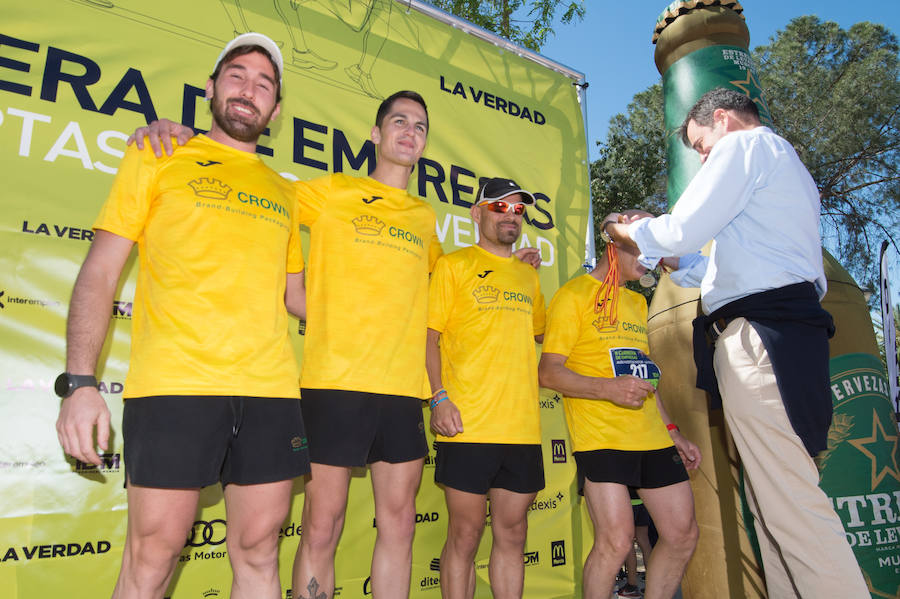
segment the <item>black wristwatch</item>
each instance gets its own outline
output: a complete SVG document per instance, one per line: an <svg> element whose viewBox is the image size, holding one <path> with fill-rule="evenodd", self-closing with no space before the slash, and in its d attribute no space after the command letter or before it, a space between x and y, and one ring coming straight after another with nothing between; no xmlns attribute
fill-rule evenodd
<svg viewBox="0 0 900 599"><path fill-rule="evenodd" d="M77 375L64 372L57 377L54 386L56 394L60 397L64 399L70 396L76 389L89 386L98 387L98 383L94 375Z"/></svg>

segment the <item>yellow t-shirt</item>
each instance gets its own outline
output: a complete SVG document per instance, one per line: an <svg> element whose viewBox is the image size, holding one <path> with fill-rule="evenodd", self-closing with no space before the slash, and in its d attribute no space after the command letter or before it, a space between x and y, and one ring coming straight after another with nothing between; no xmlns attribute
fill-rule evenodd
<svg viewBox="0 0 900 599"><path fill-rule="evenodd" d="M464 432L452 437L438 435L437 440L452 442L536 444L541 442L536 353L534 336L544 333L545 307L537 273L534 268L513 257L505 258L494 255L476 245L445 255L437 263L430 283L428 327L441 332L442 380L450 398L460 411Z"/></svg>
<svg viewBox="0 0 900 599"><path fill-rule="evenodd" d="M623 287L619 287L618 320L615 327L601 321L595 309L601 282L588 273L570 281L558 290L549 306L543 352L568 356L565 365L571 370L581 375L611 378L615 376L617 359L621 363L638 351L648 354L646 300L640 295ZM673 445L656 406L655 396L650 395L639 409L624 408L606 400L564 397L565 413L574 451L590 451L598 449L612 449L634 451L661 449Z"/></svg>
<svg viewBox="0 0 900 599"><path fill-rule="evenodd" d="M297 364L288 336L288 317L284 302L286 274L304 270L297 217L291 184L261 162L257 155L222 145L201 134L170 156L156 158L150 149L127 148L109 196L93 227L136 241L139 254L139 270L132 314L131 360L123 395L129 397L160 395L239 395L265 397L299 397Z"/></svg>
<svg viewBox="0 0 900 599"><path fill-rule="evenodd" d="M307 322L301 380L302 388L348 390L423 398L429 395L425 372L425 351L428 274L442 252L435 230L435 212L431 206L403 190L388 186L368 177L361 178L335 174L306 182L295 183L302 223L310 227L310 252L306 277L307 299Z"/></svg>

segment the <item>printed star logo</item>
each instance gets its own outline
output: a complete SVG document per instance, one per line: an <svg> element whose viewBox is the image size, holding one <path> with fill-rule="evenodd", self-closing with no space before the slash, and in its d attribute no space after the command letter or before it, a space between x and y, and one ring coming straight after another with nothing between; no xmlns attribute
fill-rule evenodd
<svg viewBox="0 0 900 599"><path fill-rule="evenodd" d="M847 440L871 461L871 488L873 491L888 474L900 483L900 469L897 462L897 448L898 436L895 431L893 435L887 434L876 412L873 412L872 435L869 437Z"/></svg>
<svg viewBox="0 0 900 599"><path fill-rule="evenodd" d="M477 275L477 277L482 279L486 278L489 274L493 272L492 270L485 270L485 271Z"/></svg>
<svg viewBox="0 0 900 599"><path fill-rule="evenodd" d="M383 199L381 196L373 196L370 198L362 198L362 201L367 204L370 204L378 200Z"/></svg>
<svg viewBox="0 0 900 599"><path fill-rule="evenodd" d="M756 104L763 121L767 120L766 116L770 114L768 107L762 95L762 90L754 74L750 69L746 69L746 78L742 80L735 80L728 82L742 91Z"/></svg>
<svg viewBox="0 0 900 599"><path fill-rule="evenodd" d="M197 164L203 167L206 167L214 165L219 165L223 163L216 161L210 160L205 162L196 161Z"/></svg>
<svg viewBox="0 0 900 599"><path fill-rule="evenodd" d="M560 492L558 492L556 496L557 500L561 501L564 497L564 495Z"/></svg>
<svg viewBox="0 0 900 599"><path fill-rule="evenodd" d="M1 301L0 302L0 309L1 309L5 308L5 304ZM5 292L6 291L0 291L0 297L1 299Z"/></svg>

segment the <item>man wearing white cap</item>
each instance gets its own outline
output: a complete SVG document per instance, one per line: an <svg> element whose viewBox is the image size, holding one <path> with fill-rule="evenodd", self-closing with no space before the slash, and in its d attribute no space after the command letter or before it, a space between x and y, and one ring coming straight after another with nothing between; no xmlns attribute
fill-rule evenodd
<svg viewBox="0 0 900 599"><path fill-rule="evenodd" d="M139 270L133 310L131 359L124 392L123 432L128 503L128 526L121 569L113 598L162 598L186 539L198 533L194 521L201 488L221 481L227 514L227 551L233 571L231 598L278 598L281 592L277 566L278 531L289 510L293 478L309 472L307 441L299 404L298 372L288 335L288 314L305 315L298 213L291 184L263 164L255 153L257 137L278 114L283 61L275 43L259 33L238 36L224 48L205 87L214 119L208 135L197 136L170 156L156 158L151 150L127 149L107 201L94 225L96 235L75 284L68 317L66 370L55 385L63 400L56 429L65 452L83 462L101 463L93 440L103 450L108 449L110 414L93 378L109 323L109 311L122 270L134 244L138 244Z"/></svg>
<svg viewBox="0 0 900 599"><path fill-rule="evenodd" d="M485 524L487 498L491 503L491 527L493 539L489 568L490 585L495 597L521 597L524 583L523 551L525 546L528 509L544 485L535 343L543 340L545 309L537 271L512 255L513 245L520 236L526 205L534 204L534 196L511 179L493 178L483 182L470 212L480 232L477 244L439 258L430 282L426 363L433 394L431 401L431 428L438 434L435 481L444 487L449 516L447 539L441 555L441 596L450 599L472 598L475 590L474 558Z"/></svg>

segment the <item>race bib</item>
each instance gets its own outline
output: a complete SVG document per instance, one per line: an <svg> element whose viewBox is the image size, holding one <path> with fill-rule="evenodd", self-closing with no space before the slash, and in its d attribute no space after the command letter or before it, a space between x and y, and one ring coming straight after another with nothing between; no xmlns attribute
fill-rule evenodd
<svg viewBox="0 0 900 599"><path fill-rule="evenodd" d="M625 375L631 375L648 381L655 387L657 387L660 379L660 369L645 353L638 349L634 348L612 348L609 350L613 369L616 376Z"/></svg>

